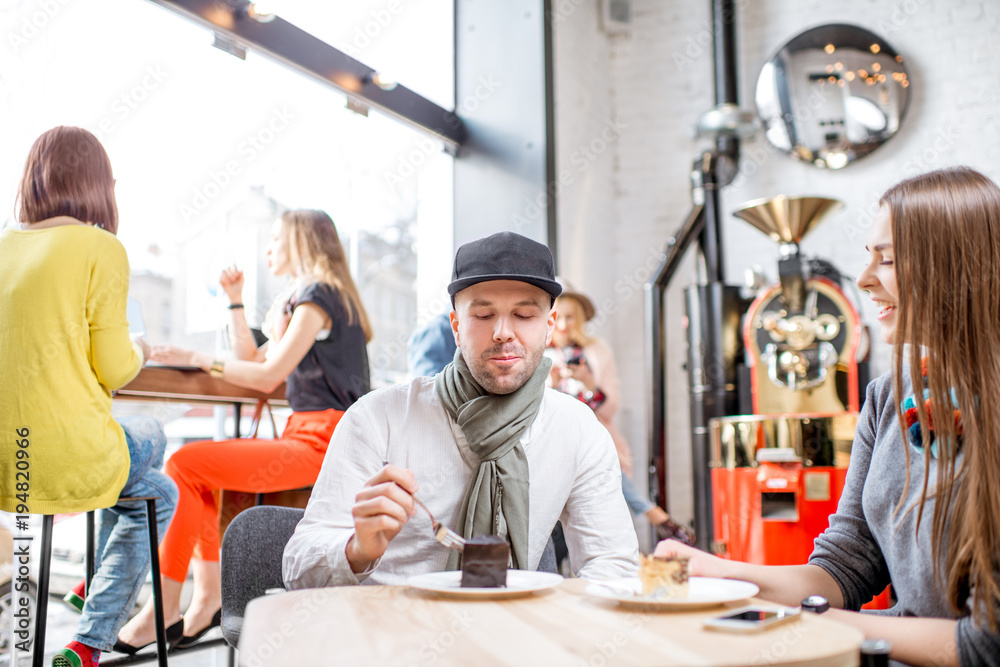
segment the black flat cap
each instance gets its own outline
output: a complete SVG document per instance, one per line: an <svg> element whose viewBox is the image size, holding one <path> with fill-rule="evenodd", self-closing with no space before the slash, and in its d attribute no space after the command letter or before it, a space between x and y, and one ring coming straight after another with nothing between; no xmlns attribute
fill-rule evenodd
<svg viewBox="0 0 1000 667"><path fill-rule="evenodd" d="M555 280L553 256L545 245L513 232L501 232L484 238L464 244L456 252L454 263L452 281L447 288L454 306L454 297L460 291L478 283L497 280L514 280L528 283L542 289L555 298L561 294L563 287Z"/></svg>

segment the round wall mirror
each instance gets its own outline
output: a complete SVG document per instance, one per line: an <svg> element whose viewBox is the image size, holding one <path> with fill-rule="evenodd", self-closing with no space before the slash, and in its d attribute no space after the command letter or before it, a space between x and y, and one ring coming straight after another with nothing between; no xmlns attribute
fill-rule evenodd
<svg viewBox="0 0 1000 667"><path fill-rule="evenodd" d="M779 49L763 66L758 79L755 96L756 107L764 127L766 139L774 146L796 158L824 168L839 169L875 150L897 132L907 109L911 82L903 58L881 38L865 28L846 24L829 24L810 29L796 36Z"/></svg>

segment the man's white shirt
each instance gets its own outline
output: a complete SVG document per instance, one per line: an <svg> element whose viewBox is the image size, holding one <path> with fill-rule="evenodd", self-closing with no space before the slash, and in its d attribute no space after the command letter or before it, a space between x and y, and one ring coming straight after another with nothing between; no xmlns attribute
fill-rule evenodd
<svg viewBox="0 0 1000 667"><path fill-rule="evenodd" d="M418 487L416 495L442 523L458 530L457 519L466 489L479 464L461 430L444 409L434 387L434 378L419 377L407 384L392 386L369 393L348 410L336 428L306 511L284 553L283 576L288 589L359 584L401 584L414 574L444 570L449 552L434 539L429 516L420 509L389 544L385 554L364 573L353 574L344 550L355 530L351 510L359 490L387 463L413 471ZM529 469L529 509L528 570L536 568L557 519L562 521L572 565L578 576L592 579L633 576L637 568L637 540L630 514L621 491L621 472L612 439L588 406L574 398L547 388L535 420L521 438Z"/></svg>

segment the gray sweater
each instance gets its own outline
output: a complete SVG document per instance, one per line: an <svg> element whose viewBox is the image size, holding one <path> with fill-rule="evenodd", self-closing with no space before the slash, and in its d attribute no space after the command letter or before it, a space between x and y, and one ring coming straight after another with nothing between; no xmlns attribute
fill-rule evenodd
<svg viewBox="0 0 1000 667"><path fill-rule="evenodd" d="M836 514L831 516L829 528L816 539L810 562L829 572L842 590L846 608L857 610L892 581L898 602L889 613L899 616L957 618L947 602L931 558L932 500L927 503L918 534L916 530L916 512L904 511L919 501L925 462L924 453L904 440L897 420L890 372L869 383L865 404L859 419L845 485ZM1000 636L974 624L967 611L958 618L956 638L961 664L965 666L1000 665ZM904 447L910 447L910 485L902 511L893 516L905 483ZM929 488L933 490L936 478L936 460L931 460ZM903 389L907 394L911 391L908 383Z"/></svg>

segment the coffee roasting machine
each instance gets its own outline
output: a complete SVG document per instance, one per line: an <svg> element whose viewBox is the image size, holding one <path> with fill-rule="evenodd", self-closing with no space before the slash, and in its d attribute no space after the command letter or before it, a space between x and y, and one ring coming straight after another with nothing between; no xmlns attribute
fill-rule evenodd
<svg viewBox="0 0 1000 667"><path fill-rule="evenodd" d="M781 196L744 205L735 214L780 243L779 283L761 289L742 313L723 321L742 320L742 329L735 334L744 353L735 360L738 416L715 417L708 422L712 523L710 548L715 552L738 560L770 564L799 564L807 561L815 537L826 527L828 516L834 512L844 483L859 406L859 389L867 379L867 364L857 362L859 352L866 344L859 314L842 290L843 277L826 261L804 259L799 250L799 241L827 215L842 205L834 199ZM697 348L697 340L689 339L689 347Z"/></svg>
<svg viewBox="0 0 1000 667"><path fill-rule="evenodd" d="M843 204L831 198L777 196L744 204L734 213L778 243L777 283L751 288L726 283L719 192L737 173L741 142L758 132L757 115L739 110L737 98L734 1L711 0L716 106L698 120L699 135L712 137L714 146L695 159L691 173L693 210L667 245L664 258L647 285L645 350L649 368L650 488L655 500L666 507L667 470L664 294L686 251L696 242L701 255L701 282L685 289L695 526L699 546L726 557L765 564L805 563L815 538L826 526L842 491L864 388L868 381L867 335L856 306L845 294L849 283L828 260L803 257L798 246L805 236ZM795 93L818 100L810 126L796 125L786 89L771 97L757 92L757 104L768 142L785 145L789 155L826 169L837 169L871 152L896 131L907 105L909 80L900 56L870 31L852 25L834 24L811 29L787 43L762 70L761 81L803 87Z"/></svg>

